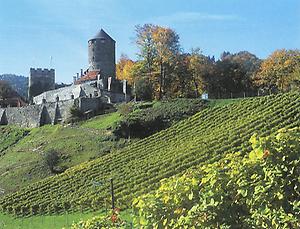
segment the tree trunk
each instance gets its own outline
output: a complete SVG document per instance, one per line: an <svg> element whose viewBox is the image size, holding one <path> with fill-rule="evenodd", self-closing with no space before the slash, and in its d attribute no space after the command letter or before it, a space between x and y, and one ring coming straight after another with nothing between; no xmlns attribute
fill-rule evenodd
<svg viewBox="0 0 300 229"><path fill-rule="evenodd" d="M195 88L195 95L197 99L199 95L198 92L198 85L195 79L195 77L193 77L193 80Z"/></svg>
<svg viewBox="0 0 300 229"><path fill-rule="evenodd" d="M162 90L163 84L162 86L163 82L163 64L161 60L160 65L160 78L159 82L160 80L159 85L160 83L159 88L159 100L161 100L162 96Z"/></svg>

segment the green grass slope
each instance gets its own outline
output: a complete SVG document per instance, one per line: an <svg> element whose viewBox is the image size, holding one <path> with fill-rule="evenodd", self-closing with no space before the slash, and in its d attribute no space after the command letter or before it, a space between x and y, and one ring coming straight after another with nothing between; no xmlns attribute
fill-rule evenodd
<svg viewBox="0 0 300 229"><path fill-rule="evenodd" d="M9 215L5 215L0 213L0 228L7 229L49 229L47 228L55 229L70 228L73 223L81 220L85 220L102 214L98 212L94 212L92 213L73 213L61 215L37 216L32 217L28 218L15 218Z"/></svg>
<svg viewBox="0 0 300 229"><path fill-rule="evenodd" d="M113 148L117 148L122 147L125 143L124 139L118 142L110 140L113 134L105 129L120 119L118 113L114 113L105 115L80 123L75 126L63 126L59 125L51 126L50 125L39 128L27 129L26 130L15 127L0 127L0 188L5 190L6 193L14 191L29 184L53 175L45 164L44 156L47 151L54 150L58 153L60 158L57 166L64 168L68 168L86 161L92 160L107 153Z"/></svg>
<svg viewBox="0 0 300 229"><path fill-rule="evenodd" d="M15 144L28 134L28 130L14 127L1 127L0 125L0 156L2 156L5 152L6 149Z"/></svg>
<svg viewBox="0 0 300 229"><path fill-rule="evenodd" d="M59 175L51 177L22 189L18 192L6 196L0 200L0 207L1 211L21 216L28 215L55 213L70 210L85 210L98 209L104 206L106 200L109 201L109 177L114 179L116 198L119 206L130 206L132 198L155 188L159 185L159 180L184 172L186 169L217 160L227 153L239 151L244 152L250 149L249 137L254 133L264 136L284 127L288 128L298 126L300 122L300 94L288 94L247 99L221 107L217 106L200 112L186 120L174 125L170 128L130 145L121 150L108 154L96 160L78 165ZM95 187L92 182L96 180L104 182L102 186Z"/></svg>

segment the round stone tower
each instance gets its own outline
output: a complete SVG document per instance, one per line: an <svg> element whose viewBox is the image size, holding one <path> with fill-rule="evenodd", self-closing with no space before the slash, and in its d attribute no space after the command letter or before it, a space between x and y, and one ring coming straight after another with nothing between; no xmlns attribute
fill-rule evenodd
<svg viewBox="0 0 300 229"><path fill-rule="evenodd" d="M102 28L93 38L88 41L88 53L89 67L89 71L99 71L100 69L101 74L101 78L106 82L107 82L107 78L110 77L115 78L116 73L115 54L115 40L113 40Z"/></svg>

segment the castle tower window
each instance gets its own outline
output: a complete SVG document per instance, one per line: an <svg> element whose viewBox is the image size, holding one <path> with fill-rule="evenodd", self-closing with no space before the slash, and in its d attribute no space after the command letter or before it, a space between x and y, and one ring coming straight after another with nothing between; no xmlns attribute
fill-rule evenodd
<svg viewBox="0 0 300 229"><path fill-rule="evenodd" d="M56 97L56 102L59 102L59 96Z"/></svg>
<svg viewBox="0 0 300 229"><path fill-rule="evenodd" d="M71 95L71 99L74 99L74 95L72 93Z"/></svg>

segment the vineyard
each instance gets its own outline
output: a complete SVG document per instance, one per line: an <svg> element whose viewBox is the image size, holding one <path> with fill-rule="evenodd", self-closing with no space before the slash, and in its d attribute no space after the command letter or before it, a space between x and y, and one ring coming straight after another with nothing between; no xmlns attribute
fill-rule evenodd
<svg viewBox="0 0 300 229"><path fill-rule="evenodd" d="M223 158L215 162L206 164L193 170L188 170L185 174L162 180L159 189L134 199L133 203L135 228L145 229L150 228L170 228L174 229L189 228L284 228L295 229L300 227L299 215L300 213L299 186L300 166L299 154L300 146L300 128L282 129L265 137L258 137L254 134L250 139L252 151L242 155L238 152L226 154Z"/></svg>
<svg viewBox="0 0 300 229"><path fill-rule="evenodd" d="M300 125L300 94L290 93L264 97L245 99L227 106L210 108L204 110L185 120L180 122L165 130L130 145L121 150L113 152L93 161L84 163L74 167L59 175L48 178L22 189L15 193L7 195L0 200L0 211L20 216L58 213L68 211L75 211L96 210L109 204L109 184L108 179L114 178L116 199L119 207L129 207L133 198L157 188L161 179L177 174L181 174L187 169L216 161L226 154L239 151L243 154L251 150L249 139L254 132L261 136L266 136L282 128L291 128ZM101 182L102 186L94 187L94 181Z"/></svg>

